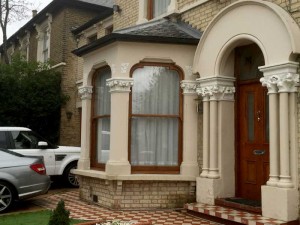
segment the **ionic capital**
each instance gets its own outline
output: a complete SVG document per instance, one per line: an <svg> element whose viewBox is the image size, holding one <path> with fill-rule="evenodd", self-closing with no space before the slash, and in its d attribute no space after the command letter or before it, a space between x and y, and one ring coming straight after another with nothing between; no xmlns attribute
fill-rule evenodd
<svg viewBox="0 0 300 225"><path fill-rule="evenodd" d="M132 87L134 82L133 78L111 78L106 81L107 86L110 87L110 92L130 92L130 88Z"/></svg>
<svg viewBox="0 0 300 225"><path fill-rule="evenodd" d="M79 95L80 95L82 100L90 100L92 98L93 88L92 86L83 86L78 88Z"/></svg>

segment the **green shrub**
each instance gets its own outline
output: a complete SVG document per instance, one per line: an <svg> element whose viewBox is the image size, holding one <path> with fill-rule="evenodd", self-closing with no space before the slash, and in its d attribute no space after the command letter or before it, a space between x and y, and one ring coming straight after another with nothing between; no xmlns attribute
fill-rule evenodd
<svg viewBox="0 0 300 225"><path fill-rule="evenodd" d="M61 73L54 69L49 69L51 64L36 62L28 62L19 57L15 57L10 65L0 64L0 100L1 104L0 111L0 126L19 126L28 127L40 134L50 141L56 144L58 141L59 136L60 114L60 109L68 101L68 97L61 93Z"/></svg>
<svg viewBox="0 0 300 225"><path fill-rule="evenodd" d="M70 213L69 211L65 209L65 205L63 200L60 200L55 210L53 210L52 214L49 221L48 225L70 225L70 219L69 217Z"/></svg>

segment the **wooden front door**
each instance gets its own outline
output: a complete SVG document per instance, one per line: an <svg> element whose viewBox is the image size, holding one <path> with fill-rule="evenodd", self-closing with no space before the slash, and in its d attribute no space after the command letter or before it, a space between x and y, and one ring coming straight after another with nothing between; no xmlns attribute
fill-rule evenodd
<svg viewBox="0 0 300 225"><path fill-rule="evenodd" d="M236 109L237 121L236 135L237 139L236 143L237 155L236 163L237 173L237 197L254 200L261 200L261 186L267 183L269 172L269 133L268 102L267 89L263 87L259 80L262 75L258 70L257 67L264 64L260 50L255 45L249 45L249 46L238 48L236 52L236 62L235 69L237 76L237 105Z"/></svg>

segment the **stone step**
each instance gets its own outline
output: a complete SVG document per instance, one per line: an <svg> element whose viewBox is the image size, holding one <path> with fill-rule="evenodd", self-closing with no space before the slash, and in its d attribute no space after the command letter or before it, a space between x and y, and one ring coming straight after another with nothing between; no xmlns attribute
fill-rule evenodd
<svg viewBox="0 0 300 225"><path fill-rule="evenodd" d="M185 204L184 208L188 211L187 212L197 216L212 220L220 223L229 224L237 224L258 225L294 225L299 224L299 221L288 222L275 219L264 217L262 215L256 214L230 208L199 203L188 203L190 204Z"/></svg>

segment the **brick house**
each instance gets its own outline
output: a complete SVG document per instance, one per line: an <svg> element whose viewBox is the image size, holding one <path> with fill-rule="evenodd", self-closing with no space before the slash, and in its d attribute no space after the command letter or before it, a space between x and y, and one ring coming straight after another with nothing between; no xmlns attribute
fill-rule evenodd
<svg viewBox="0 0 300 225"><path fill-rule="evenodd" d="M81 181L80 194L82 199L115 209L165 208L182 207L184 203L193 201L213 205L224 198L252 200L261 204L262 216L293 222L299 218L299 138L300 100L298 96L300 39L300 1L216 0L168 0L164 1L150 0L115 0L114 16L99 19L91 26L82 27L74 33L79 36L85 30L99 34L90 43L83 37L82 45L73 52L83 58L83 84L79 89L82 101L82 153L76 173ZM105 34L104 28L96 25L113 24L113 32Z"/></svg>
<svg viewBox="0 0 300 225"><path fill-rule="evenodd" d="M61 145L69 145L80 146L80 140L81 108L81 102L77 102L77 85L81 83L82 77L77 76L82 64L82 60L70 52L78 46L78 42L71 31L75 28L85 23L99 14L112 14L111 4L105 0L100 1L86 0L54 0L39 13L34 12L32 17L27 23L8 39L8 51L10 57L17 53L21 54L28 60L45 62L50 61L54 68L59 69L62 73L62 81L61 86L62 92L71 98L61 110L60 135L59 141Z"/></svg>

